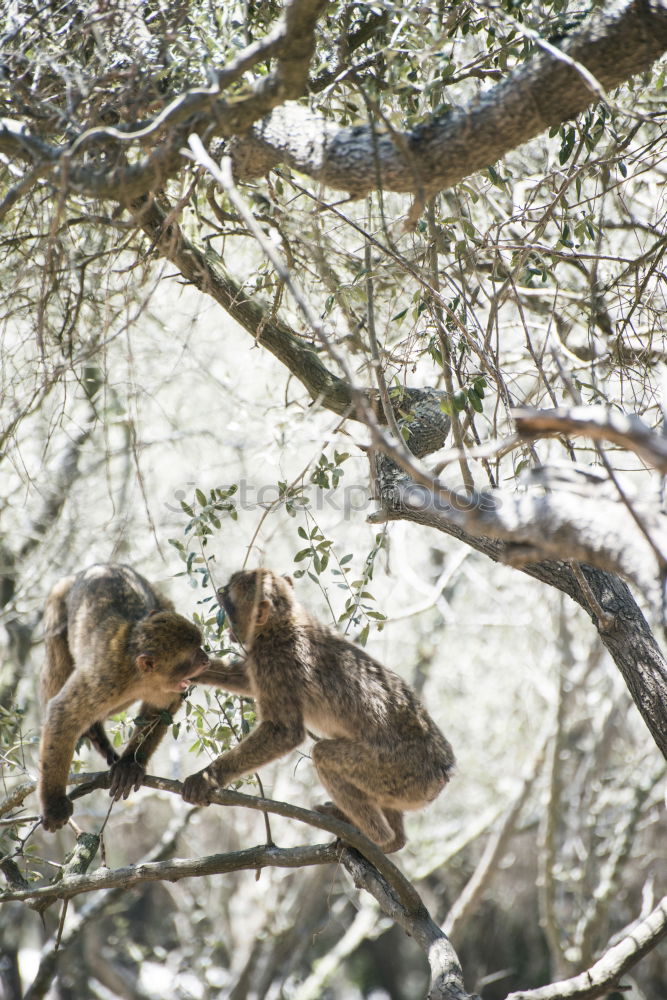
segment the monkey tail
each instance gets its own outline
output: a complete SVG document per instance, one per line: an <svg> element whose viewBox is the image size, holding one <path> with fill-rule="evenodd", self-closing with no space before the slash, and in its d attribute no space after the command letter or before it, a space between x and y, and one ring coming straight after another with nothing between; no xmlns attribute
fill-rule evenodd
<svg viewBox="0 0 667 1000"><path fill-rule="evenodd" d="M44 630L46 654L41 676L41 687L40 694L42 705L46 704L62 687L72 672L74 664L68 643L67 616L67 598L75 579L73 575L60 580L52 589L46 600L44 616Z"/></svg>

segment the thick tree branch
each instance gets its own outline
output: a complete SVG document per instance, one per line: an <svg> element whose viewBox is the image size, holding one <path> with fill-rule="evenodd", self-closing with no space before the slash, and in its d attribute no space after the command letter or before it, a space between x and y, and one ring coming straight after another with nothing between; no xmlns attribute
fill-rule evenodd
<svg viewBox="0 0 667 1000"><path fill-rule="evenodd" d="M575 564L562 558L568 554L563 550L553 559L536 558L537 550L530 539L534 561L519 565L521 571L569 595L589 614L602 640L622 674L635 703L660 751L667 759L667 664L641 611L625 583L616 575L585 563ZM382 484L382 509L372 520L407 520L432 527L454 537L497 562L511 563L520 547L500 538L504 530L498 513L499 507L492 500L493 491L472 497L458 497L449 492L450 502L438 499L437 507L432 498L444 495L435 490L429 502L422 486L417 493L420 502L415 503L415 481L404 473L396 472ZM516 498L508 495L509 518L514 516L511 509ZM517 540L521 543L522 535L519 525ZM480 503L485 503L488 510L479 510ZM452 500L466 509L456 509ZM598 618L601 610L605 619ZM490 537L497 530L498 536Z"/></svg>
<svg viewBox="0 0 667 1000"><path fill-rule="evenodd" d="M431 974L431 986L427 1000L466 1000L468 995L463 988L461 968L456 954L449 940L431 918L425 907L406 920L406 914L386 892L386 888L372 867L355 852L347 852L347 857L343 856L342 861L358 888L363 888L374 896L385 913L401 926L413 937L428 957ZM471 996L469 1000L480 1000Z"/></svg>
<svg viewBox="0 0 667 1000"><path fill-rule="evenodd" d="M635 74L647 70L667 49L667 4L654 0L631 0L619 7L603 6L561 46L568 59L557 56L553 47L539 51L529 63L520 67L467 108L442 115L397 138L388 133L375 134L366 126L342 129L300 106L280 107L234 144L237 177L242 180L262 175L283 162L321 182L360 198L376 187L378 175L384 188L400 192L415 191L415 170L427 195L452 186L467 176L494 163L511 150L547 129L575 116L599 99L599 87L591 85L591 78L608 91Z"/></svg>
<svg viewBox="0 0 667 1000"><path fill-rule="evenodd" d="M97 128L83 132L67 148L54 147L27 133L16 121L6 120L0 131L0 150L42 172L43 164L53 164L53 179L91 197L128 202L158 188L183 166L181 147L188 133L231 139L237 179L263 176L282 161L323 183L359 198L375 188L378 177L386 189L406 192L416 190L415 172L426 195L451 186L547 129L578 114L599 98L602 88L612 88L647 68L667 50L667 5L664 0L631 0L618 8L597 10L582 28L564 42L561 52L545 42L535 57L469 107L439 116L400 137L387 133L375 134L366 126L341 129L299 105L283 106L304 93L314 45L314 33L324 0L292 0L286 4L283 20L263 42L255 43L220 72L212 87L191 90L176 98L152 120L129 129ZM112 167L80 162L79 147L101 139L123 145L167 130L167 138L135 163ZM225 98L219 92L266 55L276 56L273 71L253 84L249 94Z"/></svg>
<svg viewBox="0 0 667 1000"><path fill-rule="evenodd" d="M527 479L530 488L521 494L500 490L489 490L473 496L464 510L449 507L443 512L446 519L456 521L467 530L507 542L506 561L516 566L545 559L561 559L587 563L608 572L619 574L635 584L656 607L660 608L662 589L660 568L655 551L667 558L667 519L653 503L633 499L629 500L644 530L640 530L636 520L613 493L608 483L583 470L577 483L577 468L563 470L541 467L530 472Z"/></svg>

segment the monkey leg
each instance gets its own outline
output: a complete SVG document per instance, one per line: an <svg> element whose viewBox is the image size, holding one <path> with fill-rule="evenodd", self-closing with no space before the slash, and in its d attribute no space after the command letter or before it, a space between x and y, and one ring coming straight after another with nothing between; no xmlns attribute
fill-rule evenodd
<svg viewBox="0 0 667 1000"><path fill-rule="evenodd" d="M317 805L313 807L314 811L324 815L350 823L350 819L334 802L329 801Z"/></svg>
<svg viewBox="0 0 667 1000"><path fill-rule="evenodd" d="M45 642L46 654L40 677L40 700L43 707L58 693L71 675L74 669L74 662L68 644L66 627L62 626L57 632L48 633Z"/></svg>
<svg viewBox="0 0 667 1000"><path fill-rule="evenodd" d="M330 810L327 805L318 810L349 822L384 850L384 845L391 843L393 839L392 830L385 818L383 811L370 800L367 795L336 774L329 772L320 763L317 767L320 780L334 800L334 810Z"/></svg>
<svg viewBox="0 0 667 1000"><path fill-rule="evenodd" d="M394 838L381 847L385 853L391 853L399 850L406 844L402 813L397 810L382 808L382 812L385 819L394 833ZM313 807L314 811L355 825L349 816L342 811L339 807L332 802L326 802Z"/></svg>
<svg viewBox="0 0 667 1000"><path fill-rule="evenodd" d="M113 748L108 738L103 725L101 722L96 722L83 734L106 761L109 766L119 759L119 755Z"/></svg>
<svg viewBox="0 0 667 1000"><path fill-rule="evenodd" d="M398 850L405 844L402 810L424 805L432 797L430 780L424 782L423 769L411 759L405 748L394 752L385 748L377 749L359 741L339 739L318 741L313 748L312 757L321 780L340 810L387 853Z"/></svg>
<svg viewBox="0 0 667 1000"><path fill-rule="evenodd" d="M406 838L404 828L403 816L400 811L384 807L383 812L385 818L393 832L394 836L391 842L383 846L384 853L392 853L401 849L406 844Z"/></svg>
<svg viewBox="0 0 667 1000"><path fill-rule="evenodd" d="M341 754L348 754L352 746L352 741L342 740L322 740L313 745L312 758L321 781L342 814L341 818L348 820L382 848L392 845L395 838L395 832L385 815L384 811L368 792L354 783L346 772L345 761L341 759Z"/></svg>

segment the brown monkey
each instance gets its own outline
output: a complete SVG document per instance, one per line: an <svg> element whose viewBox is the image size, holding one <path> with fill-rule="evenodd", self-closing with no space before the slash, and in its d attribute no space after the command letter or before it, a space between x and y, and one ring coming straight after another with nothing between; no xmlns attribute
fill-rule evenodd
<svg viewBox="0 0 667 1000"><path fill-rule="evenodd" d="M46 709L40 746L39 781L43 826L52 832L66 824L74 808L66 793L66 782L77 739L84 734L112 767L110 793L117 800L140 786L148 759L166 731L169 718L179 708L184 691L212 663L202 649L200 629L174 611L173 605L128 565L99 564L59 581L48 595L45 608L46 657L41 677L41 700ZM101 721L141 698L140 721L120 758L113 749Z"/></svg>
<svg viewBox="0 0 667 1000"><path fill-rule="evenodd" d="M455 766L452 748L404 680L332 630L316 621L295 601L292 581L264 569L237 573L217 596L247 654L246 662L207 671L208 684L217 672L220 687L256 698L261 723L234 748L185 781L182 795L187 802L208 805L211 792L287 753L303 741L307 730L319 733L311 754L320 779L333 800L318 809L351 822L386 852L398 851L405 843L402 811L423 807L440 793Z"/></svg>

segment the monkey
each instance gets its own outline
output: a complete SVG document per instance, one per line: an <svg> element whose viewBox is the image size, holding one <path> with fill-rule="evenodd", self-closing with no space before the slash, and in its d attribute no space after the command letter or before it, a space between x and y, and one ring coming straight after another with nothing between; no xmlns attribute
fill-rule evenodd
<svg viewBox="0 0 667 1000"><path fill-rule="evenodd" d="M402 813L430 804L448 782L455 764L453 749L408 685L398 676L338 633L314 619L297 603L291 579L264 569L237 572L217 595L235 635L245 648L246 660L207 673L218 675L218 687L255 698L260 722L239 744L184 781L182 796L189 804L208 805L213 791L295 749L308 734L316 733L311 757L320 780L332 800L315 808L352 824L388 854L402 848L406 841Z"/></svg>
<svg viewBox="0 0 667 1000"><path fill-rule="evenodd" d="M214 663L203 650L200 629L176 612L171 602L130 566L119 564L97 564L57 582L47 597L44 617L46 654L41 677L41 701L45 711L39 753L39 791L44 829L52 833L68 823L74 806L66 794L66 781L77 741L83 734L111 766L110 795L117 800L140 787L148 760L158 745L189 686ZM139 721L120 757L111 746L102 721L140 699Z"/></svg>

